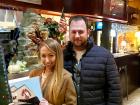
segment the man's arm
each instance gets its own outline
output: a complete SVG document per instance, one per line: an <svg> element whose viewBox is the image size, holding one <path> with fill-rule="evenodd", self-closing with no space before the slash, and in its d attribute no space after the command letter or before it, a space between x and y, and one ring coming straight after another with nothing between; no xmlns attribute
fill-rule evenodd
<svg viewBox="0 0 140 105"><path fill-rule="evenodd" d="M122 97L121 88L120 81L120 77L115 61L113 55L109 54L107 61L106 68L106 89L108 90L104 90L107 92L104 94L108 95L104 97L106 97L107 105L122 105Z"/></svg>

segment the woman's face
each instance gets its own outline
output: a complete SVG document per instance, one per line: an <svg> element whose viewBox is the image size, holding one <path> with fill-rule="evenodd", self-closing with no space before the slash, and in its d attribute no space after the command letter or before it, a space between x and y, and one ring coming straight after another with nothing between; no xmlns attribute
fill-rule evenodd
<svg viewBox="0 0 140 105"><path fill-rule="evenodd" d="M56 58L56 54L49 49L45 46L41 47L40 51L40 55L41 61L44 65L46 68L47 69L52 70L55 65Z"/></svg>

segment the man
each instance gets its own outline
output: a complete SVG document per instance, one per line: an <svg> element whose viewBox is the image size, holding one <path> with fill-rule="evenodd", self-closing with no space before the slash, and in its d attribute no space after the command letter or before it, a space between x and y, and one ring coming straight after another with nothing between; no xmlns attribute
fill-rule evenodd
<svg viewBox="0 0 140 105"><path fill-rule="evenodd" d="M73 79L77 90L78 98L78 105L121 105L122 100L121 95L120 86L120 82L119 73L118 73L116 64L112 55L109 51L102 47L96 46L93 42L92 38L89 37L88 22L86 18L82 16L74 16L70 18L69 23L69 35L70 41L66 47L64 51L64 67L73 74Z"/></svg>

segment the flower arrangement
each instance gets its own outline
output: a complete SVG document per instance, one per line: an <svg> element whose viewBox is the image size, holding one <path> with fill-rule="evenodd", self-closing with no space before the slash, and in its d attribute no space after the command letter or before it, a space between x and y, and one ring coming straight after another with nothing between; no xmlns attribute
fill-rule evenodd
<svg viewBox="0 0 140 105"><path fill-rule="evenodd" d="M40 34L43 38L47 37L45 38L49 37L62 41L65 33L66 33L67 29L66 31L67 27L66 29L66 24L61 23L61 19L64 19L65 20L64 12L62 10L62 15L60 19L60 23L59 23L53 19L52 18L48 18L46 19L40 15L35 13L30 12L32 11L28 11L24 13L24 15L23 19L21 23L21 29L24 31L22 31L24 35L29 37L30 36L35 36L36 34L37 38Z"/></svg>
<svg viewBox="0 0 140 105"><path fill-rule="evenodd" d="M67 30L65 29L67 29L65 25L61 24L60 24L51 18L47 18L44 22L44 23L45 24L40 26L37 22L34 22L30 25L32 29L27 33L27 35L30 39L36 37L43 39L48 39L46 38L50 37L57 40L58 41L62 41L64 38L64 34L65 34ZM35 41L34 43L36 43Z"/></svg>
<svg viewBox="0 0 140 105"><path fill-rule="evenodd" d="M58 37L60 34L59 29L58 31L59 26L58 22L57 22L51 18L47 18L44 24L48 29L49 33L49 37L53 37L51 38L56 37Z"/></svg>
<svg viewBox="0 0 140 105"><path fill-rule="evenodd" d="M51 18L47 18L44 24L48 29L49 33L49 36L48 37L54 38L58 38L58 40L63 40L63 37L67 30L66 29L64 26L65 25L62 25L57 22Z"/></svg>

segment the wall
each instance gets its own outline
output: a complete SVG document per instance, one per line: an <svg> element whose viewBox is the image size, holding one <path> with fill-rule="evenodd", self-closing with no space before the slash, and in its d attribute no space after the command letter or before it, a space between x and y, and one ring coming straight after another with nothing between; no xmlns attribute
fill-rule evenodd
<svg viewBox="0 0 140 105"><path fill-rule="evenodd" d="M129 2L128 1L128 6L129 6L140 9L140 0L128 0Z"/></svg>
<svg viewBox="0 0 140 105"><path fill-rule="evenodd" d="M131 7L129 11L130 11L128 15L128 19L130 24L140 25L140 0L128 0L129 2L128 1L128 6ZM133 16L129 14L131 14L132 13L136 13L137 15L136 19L135 17L131 19L131 22L129 18L130 18ZM133 10L132 11L132 9L133 9ZM134 11L134 9L135 9L135 10Z"/></svg>

